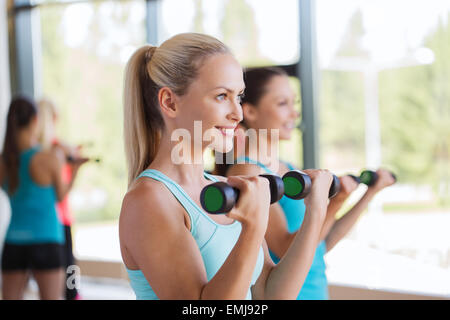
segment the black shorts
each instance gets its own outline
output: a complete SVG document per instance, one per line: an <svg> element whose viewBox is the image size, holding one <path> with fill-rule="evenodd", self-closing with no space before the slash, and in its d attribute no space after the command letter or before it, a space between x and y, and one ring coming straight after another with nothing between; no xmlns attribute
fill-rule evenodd
<svg viewBox="0 0 450 320"><path fill-rule="evenodd" d="M65 266L63 245L55 243L50 243L26 245L20 245L5 243L3 248L2 261L2 271L36 270L44 270L61 268Z"/></svg>

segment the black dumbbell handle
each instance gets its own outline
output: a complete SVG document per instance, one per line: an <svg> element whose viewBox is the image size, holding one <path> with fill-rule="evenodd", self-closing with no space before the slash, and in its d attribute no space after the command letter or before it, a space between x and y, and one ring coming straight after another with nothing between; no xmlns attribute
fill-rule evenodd
<svg viewBox="0 0 450 320"><path fill-rule="evenodd" d="M263 174L259 175L259 176L267 178L269 180L270 196L270 204L272 204L280 200L284 193L284 186L283 182L279 176L268 174ZM240 190L237 188L232 187L232 188L235 192L234 199L234 203L237 203L240 194Z"/></svg>
<svg viewBox="0 0 450 320"><path fill-rule="evenodd" d="M347 176L350 176L352 178L359 184L361 183L361 179L358 177L354 175L350 174Z"/></svg>
<svg viewBox="0 0 450 320"><path fill-rule="evenodd" d="M76 162L77 159L74 157L70 155L66 157L66 161L70 163L72 163ZM94 158L96 159L89 159L89 161L94 161L98 163L101 161L99 158Z"/></svg>
<svg viewBox="0 0 450 320"><path fill-rule="evenodd" d="M329 193L329 197L330 199L337 195L339 193L340 189L340 182L339 178L335 175L333 173L333 179L332 183L330 187Z"/></svg>

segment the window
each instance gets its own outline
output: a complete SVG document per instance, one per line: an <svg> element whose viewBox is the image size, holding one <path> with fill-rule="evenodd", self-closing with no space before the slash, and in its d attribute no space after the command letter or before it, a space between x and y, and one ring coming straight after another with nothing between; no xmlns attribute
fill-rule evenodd
<svg viewBox="0 0 450 320"><path fill-rule="evenodd" d="M318 49L321 69L320 144L321 165L338 173L358 173L364 168L375 169L380 166L393 170L397 174L398 183L380 193L349 235L328 256L330 280L357 285L442 294L449 294L449 276L450 238L447 230L450 220L450 125L449 111L450 91L448 84L450 66L447 62L450 51L450 4L442 1L380 1L374 2L347 0L341 1L319 0L317 4ZM359 195L365 191L361 185ZM349 201L356 202L357 196Z"/></svg>
<svg viewBox="0 0 450 320"><path fill-rule="evenodd" d="M221 40L228 45L241 63L246 66L283 65L297 62L299 57L299 39L298 0L286 0L275 5L269 0L221 0L217 1L197 0L178 1L174 0L164 0L161 4L161 12L160 39L164 40L176 34L184 32L199 32L209 34Z"/></svg>
<svg viewBox="0 0 450 320"><path fill-rule="evenodd" d="M92 158L100 157L101 163L88 163L81 169L74 188L70 195L71 203L78 221L85 221L117 219L120 211L121 202L126 191L127 178L123 146L123 116L122 95L124 66L135 49L145 43L145 22L146 8L145 1L102 1L100 2L84 2L65 5L44 5L40 7L42 42L42 80L43 94L54 100L59 110L59 137L74 145L82 144L84 153Z"/></svg>

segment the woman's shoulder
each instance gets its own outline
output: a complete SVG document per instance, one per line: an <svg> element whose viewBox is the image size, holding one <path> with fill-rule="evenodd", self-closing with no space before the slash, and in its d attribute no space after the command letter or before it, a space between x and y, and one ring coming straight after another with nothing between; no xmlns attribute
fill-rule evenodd
<svg viewBox="0 0 450 320"><path fill-rule="evenodd" d="M214 174L208 173L208 175L218 180L218 181L225 182L226 182L227 178L223 176Z"/></svg>
<svg viewBox="0 0 450 320"><path fill-rule="evenodd" d="M160 182L152 179L148 179L143 177L132 182L129 188L124 197L124 201L142 202L152 201L157 201L162 197L157 195L164 189L164 185Z"/></svg>
<svg viewBox="0 0 450 320"><path fill-rule="evenodd" d="M56 151L52 149L40 149L33 157L33 161L39 163L39 167L43 168L44 167L56 167L60 164L59 163L64 161L63 155Z"/></svg>
<svg viewBox="0 0 450 320"><path fill-rule="evenodd" d="M168 201L170 191L166 188L164 184L159 181L143 177L133 182L123 199L122 205L121 216L126 214L126 216L132 219L135 218L141 219L143 217L150 219L163 219L168 218L173 215L166 213L171 212L178 211L179 207L175 205L175 201Z"/></svg>
<svg viewBox="0 0 450 320"><path fill-rule="evenodd" d="M239 164L234 164L229 167L227 172L227 176L244 175L257 175L261 173L263 171L261 167L256 164L250 163L244 163L240 164L238 163Z"/></svg>
<svg viewBox="0 0 450 320"><path fill-rule="evenodd" d="M134 269L138 268L138 263L131 257L139 254L138 248L145 248L151 243L156 243L167 242L168 235L179 234L185 227L185 222L183 212L174 197L170 197L168 189L161 182L151 179L142 177L133 182L123 199L119 219L119 235L122 254L125 260L126 265ZM152 251L145 250L147 253Z"/></svg>

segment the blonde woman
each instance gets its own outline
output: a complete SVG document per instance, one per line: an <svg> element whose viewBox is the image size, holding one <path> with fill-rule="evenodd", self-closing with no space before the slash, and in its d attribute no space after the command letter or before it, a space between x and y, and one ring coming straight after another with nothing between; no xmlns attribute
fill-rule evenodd
<svg viewBox="0 0 450 320"><path fill-rule="evenodd" d="M245 88L242 68L226 46L215 38L200 34L188 33L174 36L158 47L146 45L136 51L128 62L125 77L124 102L124 120L125 148L128 165L129 187L122 204L119 226L121 254L137 299L295 299L305 275L296 271L304 264L304 259L312 260L326 212L328 193L333 177L327 170L307 170L313 181L312 191L305 201L308 205L305 225L280 263L273 265L264 239L269 215L269 186L265 178L240 176L227 178L205 174L202 156L204 149L209 145L216 151L225 153L232 144L234 127L243 119L240 101ZM199 199L203 187L218 179L240 189L240 198L233 210L225 215L209 215L201 209ZM174 161L173 151L180 143L172 140L172 133L186 132L191 139L183 142L183 155L189 155L187 161ZM215 133L222 138L222 143L201 140L206 132ZM201 121L200 133L195 121Z"/></svg>
<svg viewBox="0 0 450 320"><path fill-rule="evenodd" d="M72 147L58 139L56 135L56 126L58 119L58 112L54 103L48 98L43 98L38 101L39 118L38 125L39 129L38 140L43 149L52 152L60 158L62 163L61 176L64 182L67 183L73 178L73 166L66 160L69 159L73 162L76 159L80 158L80 147ZM69 203L68 194L62 200L57 203L57 210L59 218L64 227L65 242L64 249L64 254L65 268L75 264L75 259L73 254L72 233L73 215ZM76 288L70 288L66 285L64 295L66 300L77 300L81 298ZM66 272L66 279L72 275Z"/></svg>

